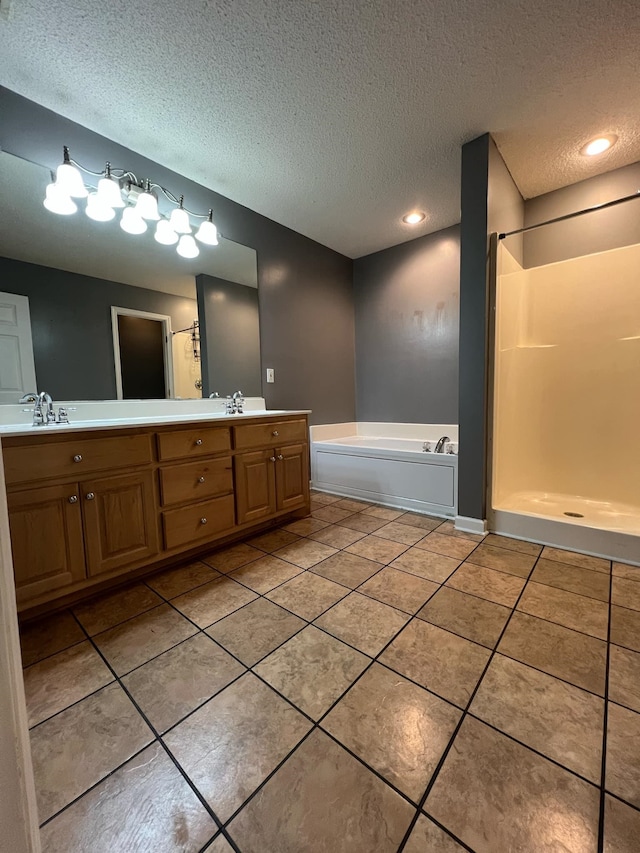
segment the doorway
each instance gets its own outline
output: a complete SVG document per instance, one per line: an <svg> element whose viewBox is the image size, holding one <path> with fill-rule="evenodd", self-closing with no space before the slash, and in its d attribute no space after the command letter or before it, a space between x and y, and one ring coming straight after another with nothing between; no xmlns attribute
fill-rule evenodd
<svg viewBox="0 0 640 853"><path fill-rule="evenodd" d="M112 306L112 322L117 399L163 399L173 397L173 374L171 320L170 316Z"/></svg>

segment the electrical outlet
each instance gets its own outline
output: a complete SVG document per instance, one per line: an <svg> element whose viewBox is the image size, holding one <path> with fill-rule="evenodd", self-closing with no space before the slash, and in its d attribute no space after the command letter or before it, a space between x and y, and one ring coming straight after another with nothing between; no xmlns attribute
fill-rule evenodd
<svg viewBox="0 0 640 853"><path fill-rule="evenodd" d="M266 382L269 383L274 383L275 381L275 372L273 368L267 368L266 371Z"/></svg>

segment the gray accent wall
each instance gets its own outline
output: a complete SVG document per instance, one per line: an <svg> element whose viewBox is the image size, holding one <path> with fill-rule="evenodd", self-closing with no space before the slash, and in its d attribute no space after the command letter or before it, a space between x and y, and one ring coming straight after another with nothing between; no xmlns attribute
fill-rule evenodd
<svg viewBox="0 0 640 853"><path fill-rule="evenodd" d="M100 171L108 160L164 185L176 195L184 194L190 208L198 210L212 209L221 235L257 250L262 364L275 370L275 384L261 384L269 409L312 409L311 423L351 422L355 416L355 358L351 260L235 202L10 91L0 87L0 147L9 152L53 168L59 164L63 144L70 146L72 155L89 168ZM202 179L224 181L224 175L215 175L215 152L212 152L212 172ZM185 158L189 157L188 142L185 138ZM162 161L162 151L158 149L157 160Z"/></svg>
<svg viewBox="0 0 640 853"><path fill-rule="evenodd" d="M356 336L356 414L358 422L457 423L458 409L459 225L443 230L358 259L354 263L354 293Z"/></svg>
<svg viewBox="0 0 640 853"><path fill-rule="evenodd" d="M0 290L28 297L30 312L36 375L39 388L34 390L45 390L58 400L90 400L115 399L116 391L111 312L111 305L171 316L174 330L188 327L197 315L196 300L0 257Z"/></svg>
<svg viewBox="0 0 640 853"><path fill-rule="evenodd" d="M589 213L573 219L543 227L526 233L524 239L524 265L528 268L634 244L640 243L640 197L615 207ZM525 203L525 226L531 225L636 193L640 190L640 163L635 163L529 200Z"/></svg>

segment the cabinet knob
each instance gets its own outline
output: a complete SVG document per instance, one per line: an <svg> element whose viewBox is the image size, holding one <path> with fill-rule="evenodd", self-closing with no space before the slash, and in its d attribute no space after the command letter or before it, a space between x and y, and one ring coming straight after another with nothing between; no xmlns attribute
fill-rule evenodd
<svg viewBox="0 0 640 853"><path fill-rule="evenodd" d="M197 439L195 442L196 446L200 446L203 444L203 440L201 439Z"/></svg>
<svg viewBox="0 0 640 853"><path fill-rule="evenodd" d="M82 460L83 459L82 455L78 454L73 456L73 462L78 463L80 463Z"/></svg>
<svg viewBox="0 0 640 853"><path fill-rule="evenodd" d="M283 460L284 458L282 454L279 454L277 457L278 460Z"/></svg>
<svg viewBox="0 0 640 853"><path fill-rule="evenodd" d="M200 520L200 522L203 526L204 525L207 523L207 519L206 517L202 517Z"/></svg>
<svg viewBox="0 0 640 853"><path fill-rule="evenodd" d="M86 500L94 500L95 498L95 493L91 492L90 492L86 494Z"/></svg>
<svg viewBox="0 0 640 853"><path fill-rule="evenodd" d="M270 457L270 461L273 462L277 461L276 460L275 456L271 456L273 457Z"/></svg>
<svg viewBox="0 0 640 853"><path fill-rule="evenodd" d="M274 437L278 437L279 435L279 434L278 430L274 430L273 429L272 434Z"/></svg>
<svg viewBox="0 0 640 853"><path fill-rule="evenodd" d="M68 498L68 502L71 504L74 504L78 502L78 498L77 495L73 495Z"/></svg>
<svg viewBox="0 0 640 853"><path fill-rule="evenodd" d="M205 482L205 478L204 476L200 476L198 479L199 484L200 483L204 483Z"/></svg>

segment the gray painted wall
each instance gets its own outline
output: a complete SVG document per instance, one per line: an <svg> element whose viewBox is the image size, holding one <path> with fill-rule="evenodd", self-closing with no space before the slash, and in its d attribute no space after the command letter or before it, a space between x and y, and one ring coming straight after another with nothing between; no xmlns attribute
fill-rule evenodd
<svg viewBox="0 0 640 853"><path fill-rule="evenodd" d="M0 257L0 290L29 297L36 376L40 390L46 390L57 400L82 399L95 400L116 398L116 390L111 315L111 305L172 316L172 329L181 329L189 326L197 315L196 300L104 280Z"/></svg>
<svg viewBox="0 0 640 853"><path fill-rule="evenodd" d="M263 366L275 369L276 384L262 386L269 407L279 409L312 408L312 423L351 421L355 418L354 321L352 290L352 260L183 177L4 88L0 88L0 147L7 151L54 168L58 165L63 145L70 145L72 154L88 168L101 170L107 160L161 183L177 195L184 194L191 209L202 210L213 209L221 235L257 249L261 334L261 357ZM184 155L188 157L187 141Z"/></svg>
<svg viewBox="0 0 640 853"><path fill-rule="evenodd" d="M246 396L261 396L260 331L258 289L206 275L196 277L196 286L199 316L204 317L205 321L200 327L203 357L202 362L203 396L216 392L225 397L239 390Z"/></svg>
<svg viewBox="0 0 640 853"><path fill-rule="evenodd" d="M565 222L543 227L527 233L524 239L524 261L526 267L532 267L628 245L640 243L640 197L624 204L606 210L589 213ZM527 201L525 205L525 224L530 225L638 192L640 188L640 162L603 174Z"/></svg>
<svg viewBox="0 0 640 853"><path fill-rule="evenodd" d="M354 262L354 292L356 335L356 413L358 421L424 423L457 423L458 405L459 225L361 258Z"/></svg>

